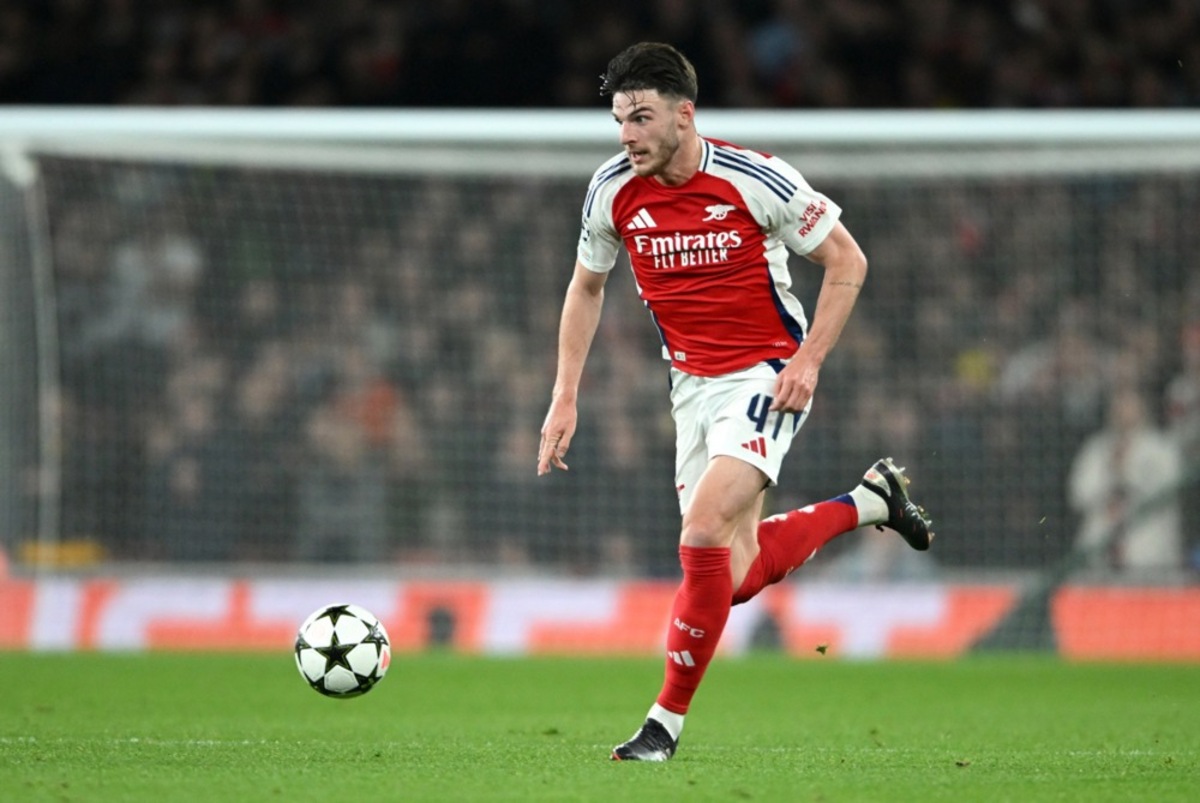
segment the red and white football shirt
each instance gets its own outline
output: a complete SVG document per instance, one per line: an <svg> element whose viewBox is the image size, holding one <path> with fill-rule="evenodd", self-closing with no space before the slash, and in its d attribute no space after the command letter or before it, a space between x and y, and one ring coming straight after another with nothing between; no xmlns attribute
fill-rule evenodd
<svg viewBox="0 0 1200 803"><path fill-rule="evenodd" d="M804 256L819 245L833 228L842 210L825 196L814 191L797 171L781 159L705 138L699 172L681 186L669 187L652 178L637 177L624 153L608 161L593 175L584 204L577 259L588 269L600 273L613 269L622 242L628 252L640 296L649 309L663 341L665 356L680 370L705 377L726 374L767 360L791 358L806 334L807 323L802 306L791 293L787 249Z"/></svg>

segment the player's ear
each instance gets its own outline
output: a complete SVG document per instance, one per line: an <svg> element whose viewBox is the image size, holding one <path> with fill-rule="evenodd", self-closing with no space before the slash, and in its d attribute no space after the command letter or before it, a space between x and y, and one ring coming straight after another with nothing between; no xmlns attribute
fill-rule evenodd
<svg viewBox="0 0 1200 803"><path fill-rule="evenodd" d="M685 98L678 101L676 108L677 118L681 128L686 128L690 127L694 124L695 106L693 101Z"/></svg>

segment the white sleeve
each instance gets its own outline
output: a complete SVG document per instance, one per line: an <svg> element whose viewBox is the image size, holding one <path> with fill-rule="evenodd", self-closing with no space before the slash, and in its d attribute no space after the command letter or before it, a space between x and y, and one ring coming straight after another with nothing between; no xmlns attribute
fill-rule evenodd
<svg viewBox="0 0 1200 803"><path fill-rule="evenodd" d="M583 207L580 233L577 248L577 259L586 269L599 273L607 273L615 265L622 241L612 217L612 203L618 188L623 183L615 178L621 173L619 163L609 162L593 175Z"/></svg>
<svg viewBox="0 0 1200 803"><path fill-rule="evenodd" d="M609 272L615 264L621 243L621 241L610 222L606 225L594 215L584 215L577 247L577 258L580 264L593 272L602 273Z"/></svg>
<svg viewBox="0 0 1200 803"><path fill-rule="evenodd" d="M820 245L832 230L840 217L842 210L837 204L811 187L798 171L778 157L770 157L771 168L787 177L795 186L795 191L785 204L777 195L767 194L766 198L777 203L778 207L769 213L768 232L780 238L790 250L799 255L807 254Z"/></svg>

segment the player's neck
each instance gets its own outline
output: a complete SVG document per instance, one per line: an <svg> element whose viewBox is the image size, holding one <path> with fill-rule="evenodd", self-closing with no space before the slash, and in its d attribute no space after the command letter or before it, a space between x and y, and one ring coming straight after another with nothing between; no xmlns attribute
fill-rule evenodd
<svg viewBox="0 0 1200 803"><path fill-rule="evenodd" d="M668 164L655 178L661 183L670 187L680 186L692 178L699 170L703 150L701 138L694 129L681 139L680 146Z"/></svg>

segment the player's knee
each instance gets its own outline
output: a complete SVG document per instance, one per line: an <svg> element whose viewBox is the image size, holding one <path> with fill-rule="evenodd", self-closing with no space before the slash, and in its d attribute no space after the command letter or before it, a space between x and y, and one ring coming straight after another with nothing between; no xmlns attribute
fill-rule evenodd
<svg viewBox="0 0 1200 803"><path fill-rule="evenodd" d="M681 533L680 541L681 545L700 548L719 547L729 547L732 539L733 529L730 523L714 516L697 516L685 519Z"/></svg>

